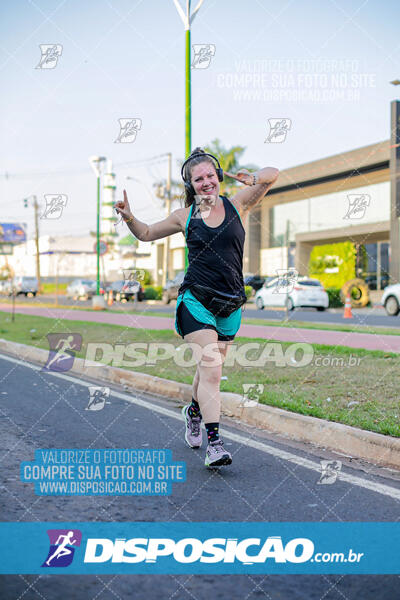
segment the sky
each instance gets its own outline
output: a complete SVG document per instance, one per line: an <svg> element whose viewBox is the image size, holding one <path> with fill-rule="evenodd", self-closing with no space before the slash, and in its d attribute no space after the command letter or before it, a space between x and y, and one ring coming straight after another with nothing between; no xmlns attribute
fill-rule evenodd
<svg viewBox="0 0 400 600"><path fill-rule="evenodd" d="M23 198L35 194L43 208L46 194L66 194L67 204L58 220L39 220L42 235L86 235L96 227L96 181L87 158L99 154L112 160L117 178L117 199L126 187L132 210L139 220L150 223L164 218L161 202L148 192L155 180L167 176L166 160L147 165L145 159L172 151L174 179L180 177L179 163L185 156L185 92L184 69L185 29L172 0L63 0L20 0L2 1L0 9L0 74L3 92L0 96L0 222L26 221L30 238L34 234L32 202L24 209ZM206 68L192 68L192 147L205 146L217 137L226 148L236 145L246 147L242 162L284 169L390 138L390 101L399 98L400 90L388 82L400 77L398 24L400 7L395 0L292 0L279 2L271 0L205 0L192 24L192 45L210 45L212 55ZM119 119L140 119L141 126L131 143L118 143ZM62 46L54 68L37 68L41 58L41 44ZM269 120L284 119L288 129L285 139L276 144L266 141L270 132ZM117 229L121 235L127 233L122 225ZM140 181L128 181L130 175Z"/></svg>

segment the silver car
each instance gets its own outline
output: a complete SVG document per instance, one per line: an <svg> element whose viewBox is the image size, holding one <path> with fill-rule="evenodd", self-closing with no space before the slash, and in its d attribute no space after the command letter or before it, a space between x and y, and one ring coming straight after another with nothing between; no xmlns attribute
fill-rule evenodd
<svg viewBox="0 0 400 600"><path fill-rule="evenodd" d="M86 300L91 298L95 295L96 291L96 283L92 280L76 279L67 286L66 295L74 300L82 299Z"/></svg>
<svg viewBox="0 0 400 600"><path fill-rule="evenodd" d="M38 281L36 277L24 276L18 276L13 279L11 287L15 289L15 295L23 294L26 296L36 296L38 289ZM12 293L12 288L9 292L10 296Z"/></svg>

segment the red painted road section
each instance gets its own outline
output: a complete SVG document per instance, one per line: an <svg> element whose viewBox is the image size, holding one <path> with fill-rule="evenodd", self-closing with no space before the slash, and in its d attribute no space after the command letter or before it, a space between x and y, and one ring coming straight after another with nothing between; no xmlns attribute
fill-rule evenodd
<svg viewBox="0 0 400 600"><path fill-rule="evenodd" d="M281 341L314 343L333 346L338 345L356 348L362 348L370 350L380 350L386 352L400 353L400 336L394 335L385 335L311 329L305 329L273 326L242 325L237 335L247 337ZM133 313L115 313L30 307L16 307L16 312L19 313L58 319L106 323L129 327L158 330L163 329L174 330L174 319L166 317L137 316ZM10 305L0 305L0 311L10 312Z"/></svg>

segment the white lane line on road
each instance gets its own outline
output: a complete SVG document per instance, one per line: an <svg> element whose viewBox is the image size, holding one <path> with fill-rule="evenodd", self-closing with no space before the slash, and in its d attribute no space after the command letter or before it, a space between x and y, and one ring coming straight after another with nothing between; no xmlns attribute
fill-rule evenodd
<svg viewBox="0 0 400 600"><path fill-rule="evenodd" d="M246 446L248 446L281 459L316 472L321 473L321 469L320 464L292 453L246 437L221 428L220 430L225 438ZM400 500L400 490L389 486L340 471L337 477L340 480L349 483L395 499ZM182 422L182 417L180 413L139 398L120 392L116 391L111 388L110 395L137 405L152 411L169 417ZM45 373L85 387L93 386L93 383L84 381L70 375L50 371ZM0 358L39 371L42 367L4 355L0 353Z"/></svg>

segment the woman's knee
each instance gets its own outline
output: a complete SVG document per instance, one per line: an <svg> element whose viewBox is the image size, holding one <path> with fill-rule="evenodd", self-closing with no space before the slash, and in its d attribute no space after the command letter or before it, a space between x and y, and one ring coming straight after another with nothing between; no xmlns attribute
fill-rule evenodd
<svg viewBox="0 0 400 600"><path fill-rule="evenodd" d="M199 375L199 379L202 383L206 382L212 385L216 385L220 383L222 372L222 365L214 366L208 366L205 364L198 366Z"/></svg>

